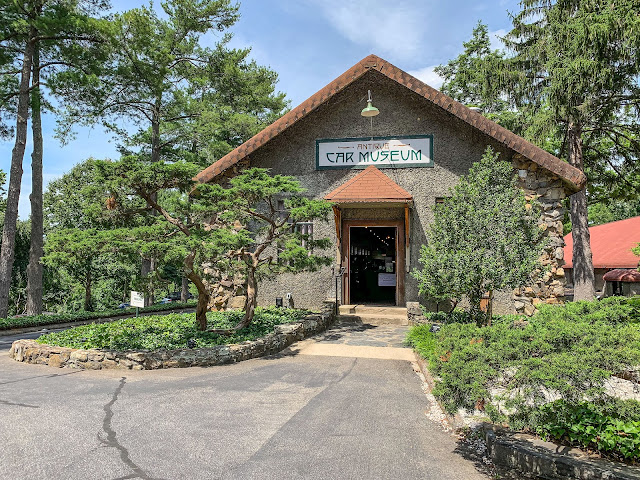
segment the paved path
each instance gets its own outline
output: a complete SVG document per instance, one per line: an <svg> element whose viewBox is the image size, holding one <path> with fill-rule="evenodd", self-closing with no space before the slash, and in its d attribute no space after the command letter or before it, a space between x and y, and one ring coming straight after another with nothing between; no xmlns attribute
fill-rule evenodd
<svg viewBox="0 0 640 480"><path fill-rule="evenodd" d="M456 439L427 418L425 412L431 408L410 362L351 356L326 356L304 353L304 346L297 345L281 355L221 367L178 369L159 371L77 371L16 363L0 352L0 436L4 440L0 454L0 478L97 479L350 479L485 479L473 463L462 456ZM316 344L336 347L392 349L411 352L398 344L402 327L385 337L376 327L375 341L363 334L374 329L346 331L343 325L321 336ZM385 346L357 345L373 341Z"/></svg>

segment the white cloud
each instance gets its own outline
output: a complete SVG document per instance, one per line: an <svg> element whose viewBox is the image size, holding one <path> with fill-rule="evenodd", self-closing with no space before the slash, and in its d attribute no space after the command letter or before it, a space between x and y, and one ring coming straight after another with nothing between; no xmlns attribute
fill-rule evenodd
<svg viewBox="0 0 640 480"><path fill-rule="evenodd" d="M371 52L389 56L396 60L408 60L420 53L424 45L423 39L427 28L427 8L423 4L417 9L415 3L408 0L398 0L392 4L383 0L372 0L365 2L357 0L309 0L319 8L322 13L336 30L352 42L370 48Z"/></svg>
<svg viewBox="0 0 640 480"><path fill-rule="evenodd" d="M435 65L429 66L415 70L412 70L407 73L417 78L432 87L438 89L442 86L444 79L441 77L434 71Z"/></svg>

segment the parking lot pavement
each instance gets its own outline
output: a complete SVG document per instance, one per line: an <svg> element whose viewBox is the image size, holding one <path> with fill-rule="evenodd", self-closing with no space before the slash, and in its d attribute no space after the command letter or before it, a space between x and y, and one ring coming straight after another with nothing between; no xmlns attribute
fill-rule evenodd
<svg viewBox="0 0 640 480"><path fill-rule="evenodd" d="M473 463L456 454L457 441L424 415L429 406L418 379L407 361L288 354L265 358L220 367L141 371L76 371L13 362L4 351L0 356L0 435L4 442L0 454L0 478L140 479L296 479L300 478L365 479L472 479L487 478L477 471Z"/></svg>

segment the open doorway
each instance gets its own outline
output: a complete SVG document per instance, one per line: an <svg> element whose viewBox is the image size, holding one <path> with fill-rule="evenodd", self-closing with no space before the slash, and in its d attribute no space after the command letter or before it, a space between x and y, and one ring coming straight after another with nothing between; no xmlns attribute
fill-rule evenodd
<svg viewBox="0 0 640 480"><path fill-rule="evenodd" d="M352 226L349 232L349 290L351 303L370 303L386 305L396 305L397 275L397 228L389 226Z"/></svg>

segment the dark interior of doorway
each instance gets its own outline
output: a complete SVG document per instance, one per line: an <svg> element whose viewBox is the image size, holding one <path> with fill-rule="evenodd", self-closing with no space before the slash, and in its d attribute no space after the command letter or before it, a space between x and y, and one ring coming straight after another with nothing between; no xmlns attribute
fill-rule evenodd
<svg viewBox="0 0 640 480"><path fill-rule="evenodd" d="M350 300L351 304L364 303L390 305L395 305L396 301L396 227L350 227Z"/></svg>

